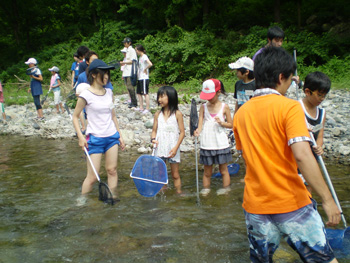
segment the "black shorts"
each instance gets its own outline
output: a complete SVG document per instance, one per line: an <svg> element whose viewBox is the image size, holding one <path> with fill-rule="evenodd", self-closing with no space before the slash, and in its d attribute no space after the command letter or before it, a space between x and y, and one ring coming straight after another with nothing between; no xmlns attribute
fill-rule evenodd
<svg viewBox="0 0 350 263"><path fill-rule="evenodd" d="M149 79L146 79L142 80L138 80L137 87L137 94L144 95L148 94L149 90Z"/></svg>

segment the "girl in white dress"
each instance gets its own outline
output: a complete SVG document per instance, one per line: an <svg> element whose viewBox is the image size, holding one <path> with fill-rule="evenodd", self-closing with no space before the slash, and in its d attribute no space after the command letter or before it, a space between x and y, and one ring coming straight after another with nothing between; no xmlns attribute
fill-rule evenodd
<svg viewBox="0 0 350 263"><path fill-rule="evenodd" d="M185 132L182 113L178 109L178 96L176 91L173 87L167 86L162 86L157 93L157 101L159 106L161 106L161 110L155 113L152 133L151 142L156 145L155 155L170 163L172 177L174 181L174 187L179 195L181 192L181 180L179 172L180 154L180 145L182 142L185 135Z"/></svg>
<svg viewBox="0 0 350 263"><path fill-rule="evenodd" d="M212 166L217 163L223 180L223 187L217 191L217 195L227 194L230 190L230 176L228 170L227 165L232 159L231 151L226 132L227 128L232 129L232 119L229 106L219 100L219 96L221 93L226 94L222 82L216 79L209 79L204 82L200 96L201 99L209 101L200 107L198 127L193 134L197 136L201 135L200 142L200 163L204 165L203 188L201 191L201 195L205 196L210 193L210 188L212 172Z"/></svg>

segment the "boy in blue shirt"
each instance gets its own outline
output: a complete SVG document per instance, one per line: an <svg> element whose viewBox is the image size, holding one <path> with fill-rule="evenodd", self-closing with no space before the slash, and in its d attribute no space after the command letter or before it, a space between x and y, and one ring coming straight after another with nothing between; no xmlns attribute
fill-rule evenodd
<svg viewBox="0 0 350 263"><path fill-rule="evenodd" d="M252 97L254 91L256 90L254 78L254 64L253 60L247 57L242 57L234 63L229 63L229 67L236 70L236 75L239 80L236 82L235 87L234 98L236 99L235 110L235 114L239 108L247 101Z"/></svg>

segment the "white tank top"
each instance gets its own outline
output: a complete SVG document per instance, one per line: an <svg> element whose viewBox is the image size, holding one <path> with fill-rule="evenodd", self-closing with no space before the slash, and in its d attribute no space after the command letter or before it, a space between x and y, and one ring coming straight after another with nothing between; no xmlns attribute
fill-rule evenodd
<svg viewBox="0 0 350 263"><path fill-rule="evenodd" d="M207 102L204 106L204 113L203 128L201 132L200 143L200 148L207 150L218 150L225 149L229 147L228 138L226 132L226 128L221 126L215 121L215 117L219 117L221 121L225 121L223 110L224 112L225 103L222 103L222 106L219 112L213 118L210 114L207 107Z"/></svg>
<svg viewBox="0 0 350 263"><path fill-rule="evenodd" d="M168 158L170 150L177 144L179 138L179 134L180 132L175 113L169 116L170 117L166 120L164 119L164 115L161 111L158 117L158 125L157 134L156 136L159 143L157 148L155 151L155 155L159 157L163 157ZM180 162L180 146L176 154L172 159L177 162Z"/></svg>

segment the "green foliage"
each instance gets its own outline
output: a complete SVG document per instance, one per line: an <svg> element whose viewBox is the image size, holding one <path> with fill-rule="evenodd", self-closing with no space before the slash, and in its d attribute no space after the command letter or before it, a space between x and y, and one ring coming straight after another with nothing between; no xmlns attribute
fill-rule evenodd
<svg viewBox="0 0 350 263"><path fill-rule="evenodd" d="M183 95L178 99L180 99L179 102L181 104L190 104L193 97L194 96L192 96L189 94L185 94Z"/></svg>

